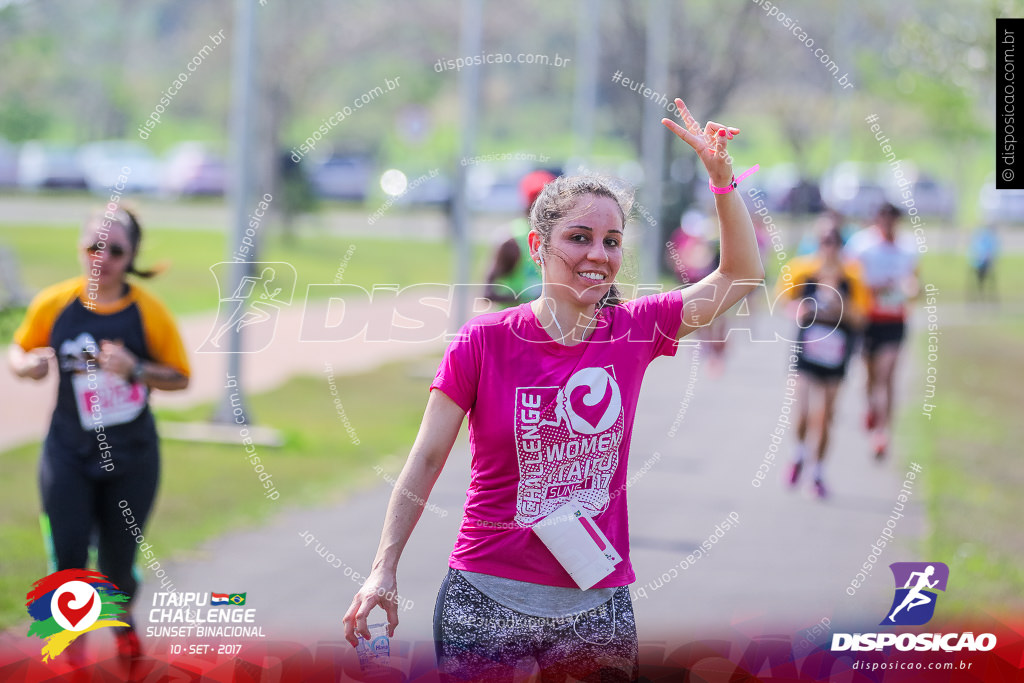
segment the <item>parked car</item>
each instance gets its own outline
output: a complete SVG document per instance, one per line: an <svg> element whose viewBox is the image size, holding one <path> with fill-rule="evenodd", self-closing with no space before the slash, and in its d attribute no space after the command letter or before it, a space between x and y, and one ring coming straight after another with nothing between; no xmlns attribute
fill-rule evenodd
<svg viewBox="0 0 1024 683"><path fill-rule="evenodd" d="M454 186L448 176L435 170L431 172L411 172L406 176L407 182L404 190L395 197L395 203L401 205L448 205L452 202L454 193Z"/></svg>
<svg viewBox="0 0 1024 683"><path fill-rule="evenodd" d="M762 170L761 177L754 181L764 192L769 211L799 214L816 214L824 209L819 183L802 175L795 164L781 164Z"/></svg>
<svg viewBox="0 0 1024 683"><path fill-rule="evenodd" d="M940 217L946 219L952 219L956 211L956 194L952 187L933 179L926 177L922 177L909 186L917 209L923 215Z"/></svg>
<svg viewBox="0 0 1024 683"><path fill-rule="evenodd" d="M20 187L31 190L37 190L43 188L61 188L82 189L86 188L86 180L77 157L76 150L71 146L55 144L39 141L28 141L23 144L18 159L18 183Z"/></svg>
<svg viewBox="0 0 1024 683"><path fill-rule="evenodd" d="M16 146L1 138L0 139L0 187L13 187L18 185L18 151Z"/></svg>
<svg viewBox="0 0 1024 683"><path fill-rule="evenodd" d="M821 183L821 195L827 205L850 217L862 219L868 219L874 216L880 206L888 200L885 189L877 177L876 169L871 165L854 162L843 162L826 174Z"/></svg>
<svg viewBox="0 0 1024 683"><path fill-rule="evenodd" d="M952 219L956 210L956 194L953 188L923 173L912 163L906 162L901 165L902 177L910 183L900 187L898 178L884 164L880 170L881 177L886 179L886 189L888 200L905 211L911 208L905 203L904 192L908 189L913 200L913 206L921 215Z"/></svg>
<svg viewBox="0 0 1024 683"><path fill-rule="evenodd" d="M525 209L519 187L520 180L534 168L527 163L503 163L484 162L468 166L466 175L467 189L467 202L472 211L521 214Z"/></svg>
<svg viewBox="0 0 1024 683"><path fill-rule="evenodd" d="M373 163L371 158L362 155L340 154L333 154L327 158L313 162L310 167L309 176L315 192L321 197L325 198L362 201L366 199L373 176Z"/></svg>
<svg viewBox="0 0 1024 683"><path fill-rule="evenodd" d="M123 191L129 193L144 193L155 192L160 188L161 174L161 165L143 144L130 140L110 140L90 143L82 146L77 154L89 191L99 194L106 194L119 183L119 177L123 177Z"/></svg>
<svg viewBox="0 0 1024 683"><path fill-rule="evenodd" d="M185 142L174 147L168 154L164 169L163 190L173 196L220 196L226 193L228 173L226 164L222 157L210 150L205 144L197 142Z"/></svg>
<svg viewBox="0 0 1024 683"><path fill-rule="evenodd" d="M979 197L979 203L985 220L990 222L1003 223L1024 223L1024 190L1000 190L995 187L994 177L990 177L982 188Z"/></svg>

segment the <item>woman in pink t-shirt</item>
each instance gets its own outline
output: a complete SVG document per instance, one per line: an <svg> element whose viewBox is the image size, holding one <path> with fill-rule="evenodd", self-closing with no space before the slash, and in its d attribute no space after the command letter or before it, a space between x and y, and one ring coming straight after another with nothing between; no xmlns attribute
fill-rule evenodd
<svg viewBox="0 0 1024 683"><path fill-rule="evenodd" d="M370 639L366 618L375 605L387 611L389 636L397 625L397 563L467 415L469 424L472 476L462 523L439 594L433 622L441 680L511 680L517 664L535 658L547 681L600 674L609 680L635 679L638 647L628 586L635 578L630 562L625 488L630 438L644 370L655 357L675 354L677 339L713 321L763 280L763 270L749 214L737 192L725 142L740 131L709 121L702 130L679 99L675 100L686 127L664 118L663 123L695 150L707 168L721 226L721 261L715 270L690 288L623 301L614 283L620 264L629 198L595 176L560 177L546 185L530 212L529 255L543 271L543 293L538 300L469 320L446 351L432 385L421 427L391 499L373 569L344 617L346 638L355 646L358 635ZM567 547L580 543L583 565L565 559ZM556 543L539 535L546 530L564 534Z"/></svg>

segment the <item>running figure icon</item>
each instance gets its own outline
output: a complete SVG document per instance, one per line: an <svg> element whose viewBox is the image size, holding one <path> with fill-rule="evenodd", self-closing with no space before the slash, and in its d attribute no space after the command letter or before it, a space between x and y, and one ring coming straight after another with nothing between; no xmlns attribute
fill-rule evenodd
<svg viewBox="0 0 1024 683"><path fill-rule="evenodd" d="M245 352L256 352L266 347L274 337L277 320L282 310L290 305L295 288L296 274L293 265L283 262L253 262L248 264L249 274L242 276L236 284L232 277L232 269L238 265L231 262L223 262L211 267L220 291L217 317L205 341L197 351L202 353L219 352L229 352L226 339L230 333L245 330L248 338Z"/></svg>
<svg viewBox="0 0 1024 683"><path fill-rule="evenodd" d="M931 603L934 598L922 592L924 588L934 588L939 582L938 578L934 581L928 581L935 571L935 567L929 564L923 572L912 572L908 578L904 588L910 589L904 599L896 609L889 615L888 619L895 624L895 615L906 607L907 612L914 607ZM918 576L916 585L911 588L911 583L915 580Z"/></svg>
<svg viewBox="0 0 1024 683"><path fill-rule="evenodd" d="M550 426L557 427L564 424L568 431L570 436L574 437L578 434L573 430L571 420L570 420L567 408L569 401L564 388L558 390L554 411L555 420L541 420L538 426Z"/></svg>
<svg viewBox="0 0 1024 683"><path fill-rule="evenodd" d="M276 278L276 271L270 267L264 267L259 277L245 276L240 283L231 297L225 300L236 303L236 307L226 323L221 326L211 341L214 346L220 347L220 341L226 333L235 328L239 331L245 327L271 319L271 311L264 310L264 305L276 310L276 304L285 304L275 298L281 293L282 288L277 287L271 291L270 286ZM264 286L264 293L259 295L259 299L249 302L250 298L257 286L262 282Z"/></svg>

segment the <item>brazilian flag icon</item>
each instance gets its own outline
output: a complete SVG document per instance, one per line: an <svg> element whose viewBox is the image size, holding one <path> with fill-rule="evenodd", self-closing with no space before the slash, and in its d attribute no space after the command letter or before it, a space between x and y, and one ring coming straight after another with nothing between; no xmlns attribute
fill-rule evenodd
<svg viewBox="0 0 1024 683"><path fill-rule="evenodd" d="M238 606L246 605L246 599L247 593L237 593L235 594L230 594L228 598L230 604Z"/></svg>

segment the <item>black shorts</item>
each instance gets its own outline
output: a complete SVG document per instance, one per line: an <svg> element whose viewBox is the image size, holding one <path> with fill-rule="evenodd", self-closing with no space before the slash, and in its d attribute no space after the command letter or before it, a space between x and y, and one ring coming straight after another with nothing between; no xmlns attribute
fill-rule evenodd
<svg viewBox="0 0 1024 683"><path fill-rule="evenodd" d="M902 343L905 335L905 324L902 320L893 322L869 322L863 333L863 350L866 355L870 356L876 353L881 347L892 344L898 345Z"/></svg>

